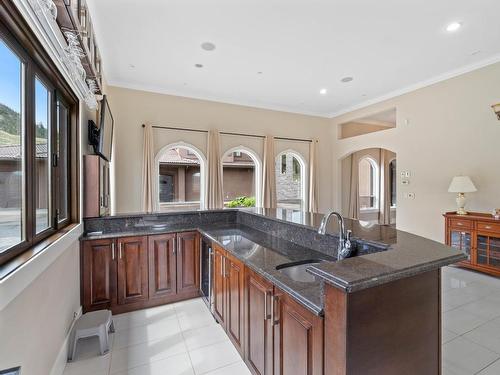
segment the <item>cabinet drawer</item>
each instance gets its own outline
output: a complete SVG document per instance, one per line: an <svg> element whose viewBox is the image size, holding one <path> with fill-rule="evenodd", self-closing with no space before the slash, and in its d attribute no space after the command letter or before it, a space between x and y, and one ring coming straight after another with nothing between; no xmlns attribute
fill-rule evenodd
<svg viewBox="0 0 500 375"><path fill-rule="evenodd" d="M500 223L480 222L478 222L477 225L477 229L480 231L496 232L500 233Z"/></svg>
<svg viewBox="0 0 500 375"><path fill-rule="evenodd" d="M459 219L450 219L450 226L454 228L465 229L472 229L473 227L473 222L469 220Z"/></svg>

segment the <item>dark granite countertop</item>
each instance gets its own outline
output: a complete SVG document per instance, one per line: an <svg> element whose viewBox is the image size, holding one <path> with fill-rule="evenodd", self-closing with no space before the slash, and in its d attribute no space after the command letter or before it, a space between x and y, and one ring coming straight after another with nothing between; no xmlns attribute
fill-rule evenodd
<svg viewBox="0 0 500 375"><path fill-rule="evenodd" d="M293 280L276 269L277 266L286 263L314 259L328 261L335 261L335 258L270 235L245 226L228 224L220 226L201 227L200 232L221 246L253 270L296 299L301 303L317 314L322 314L323 308L323 295L321 281L318 277L315 282L301 282Z"/></svg>
<svg viewBox="0 0 500 375"><path fill-rule="evenodd" d="M327 282L349 293L439 268L466 259L460 251L431 240L396 229L390 226L372 224L357 220L345 219L346 228L353 231L353 239L359 248L354 257L336 261L336 235L338 231L336 220L331 220L327 232L327 236L318 235L316 231L324 215L283 209L272 209L250 208L252 209L176 212L170 213L121 215L103 219L99 225L95 225L95 218L93 228L105 227L104 232L94 234L85 232L82 236L82 240L118 237L123 236L137 236L194 230L198 230L218 243L252 269L274 283L317 314L322 312L322 281ZM318 281L311 283L296 282L275 269L279 264L313 258L318 259L329 259L330 261L308 267L307 271L317 277ZM121 224L113 224L112 218L117 219Z"/></svg>

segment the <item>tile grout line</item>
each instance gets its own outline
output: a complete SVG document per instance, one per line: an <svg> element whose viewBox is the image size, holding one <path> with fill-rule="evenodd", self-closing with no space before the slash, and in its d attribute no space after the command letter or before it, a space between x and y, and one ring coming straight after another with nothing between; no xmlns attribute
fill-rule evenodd
<svg viewBox="0 0 500 375"><path fill-rule="evenodd" d="M174 303L172 307L173 307L177 322L178 322L181 335L181 336L183 340L183 344L185 345L186 349L190 364L191 364L192 373L196 375L196 374L191 356L187 346L183 331L180 322L179 317L177 313L177 310Z"/></svg>

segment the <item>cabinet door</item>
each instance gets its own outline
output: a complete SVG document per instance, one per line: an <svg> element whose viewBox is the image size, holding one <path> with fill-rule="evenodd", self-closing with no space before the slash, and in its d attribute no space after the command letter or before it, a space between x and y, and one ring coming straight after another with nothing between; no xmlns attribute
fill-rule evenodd
<svg viewBox="0 0 500 375"><path fill-rule="evenodd" d="M104 240L84 241L82 245L81 268L82 282L83 308L84 312L93 310L104 309L109 309L112 305L116 303L116 280L115 243L113 239L102 239Z"/></svg>
<svg viewBox="0 0 500 375"><path fill-rule="evenodd" d="M126 237L117 239L119 256L118 257L118 304L125 304L143 301L148 299L148 264L147 237Z"/></svg>
<svg viewBox="0 0 500 375"><path fill-rule="evenodd" d="M243 355L244 333L244 310L243 306L244 302L244 267L242 263L232 256L228 255L225 260L225 290L227 299L226 300L226 332L238 351Z"/></svg>
<svg viewBox="0 0 500 375"><path fill-rule="evenodd" d="M470 232L451 229L449 235L449 245L460 250L468 257L467 262L471 261L472 240L472 236Z"/></svg>
<svg viewBox="0 0 500 375"><path fill-rule="evenodd" d="M273 336L270 309L270 304L273 291L273 285L249 269L245 268L246 281L245 304L245 361L255 375L271 375L273 372Z"/></svg>
<svg viewBox="0 0 500 375"><path fill-rule="evenodd" d="M199 236L196 232L177 233L177 293L188 292L194 292L199 291L199 268L200 264L199 249Z"/></svg>
<svg viewBox="0 0 500 375"><path fill-rule="evenodd" d="M149 236L148 240L149 264L149 298L154 298L167 297L176 294L176 252L175 248L176 234L167 234L163 235Z"/></svg>
<svg viewBox="0 0 500 375"><path fill-rule="evenodd" d="M225 280L225 271L226 253L223 249L218 246L214 246L214 250L213 281L213 292L214 296L213 307L213 312L215 316L219 323L223 326L225 325L225 314L226 296L225 287L226 289Z"/></svg>
<svg viewBox="0 0 500 375"><path fill-rule="evenodd" d="M481 266L500 269L500 236L496 235L496 236L484 233L479 233L477 237L476 264Z"/></svg>
<svg viewBox="0 0 500 375"><path fill-rule="evenodd" d="M275 294L273 298L273 305L272 309L274 329L274 357L275 375L323 375L323 319L315 315L295 301L289 296L275 287Z"/></svg>

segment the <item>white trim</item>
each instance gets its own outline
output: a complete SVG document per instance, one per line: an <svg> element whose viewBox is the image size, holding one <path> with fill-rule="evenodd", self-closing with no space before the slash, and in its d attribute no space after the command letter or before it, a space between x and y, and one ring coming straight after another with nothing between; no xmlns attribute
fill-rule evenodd
<svg viewBox="0 0 500 375"><path fill-rule="evenodd" d="M70 338L74 325L78 319L82 314L82 306L80 306L74 317L67 334L62 344L57 356L56 360L55 360L51 370L50 375L63 375L67 362L68 354L68 347Z"/></svg>
<svg viewBox="0 0 500 375"><path fill-rule="evenodd" d="M452 70L425 80L416 83L397 90L392 91L372 99L367 100L357 104L340 109L327 115L328 118L334 118L353 111L397 97L432 85L482 68L500 62L500 54L496 54L490 58Z"/></svg>
<svg viewBox="0 0 500 375"><path fill-rule="evenodd" d="M174 148L182 148L190 150L197 156L200 161L200 201L200 209L205 209L205 191L207 184L206 166L207 160L203 152L195 146L189 143L183 141L179 141L174 143L169 144L161 148L155 156L155 184L159 187L159 161L160 157L166 150ZM157 195L158 204L160 204L159 199L159 195L160 193L158 188L158 197Z"/></svg>
<svg viewBox="0 0 500 375"><path fill-rule="evenodd" d="M258 155L255 151L248 147L242 145L238 145L240 146L233 147L224 152L221 159L223 161L226 156L230 153L240 151L248 155L253 160L254 164L255 172L254 171L255 181L256 205L256 207L262 207L261 197L262 171L262 163ZM224 166L221 167L224 169Z"/></svg>
<svg viewBox="0 0 500 375"><path fill-rule="evenodd" d="M309 210L307 197L308 197L309 186L308 185L308 164L302 154L295 150L291 149L287 149L277 154L275 158L275 162L280 159L283 154L290 154L298 160L301 168L301 179L302 205L302 211L306 212ZM275 164L274 167L275 169Z"/></svg>

